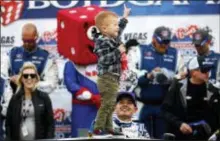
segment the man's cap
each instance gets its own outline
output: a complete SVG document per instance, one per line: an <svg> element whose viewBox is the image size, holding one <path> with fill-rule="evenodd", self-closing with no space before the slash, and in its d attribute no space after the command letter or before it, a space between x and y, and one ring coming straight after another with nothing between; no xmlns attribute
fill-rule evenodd
<svg viewBox="0 0 220 141"><path fill-rule="evenodd" d="M193 70L200 69L201 72L204 73L208 72L209 71L214 67L213 64L210 63L205 61L204 57L198 56L199 57L195 57L191 59L188 63L188 69L189 71Z"/></svg>
<svg viewBox="0 0 220 141"><path fill-rule="evenodd" d="M204 29L198 29L193 35L192 43L195 45L199 46L203 46L206 42L211 41L212 37L209 33L209 31Z"/></svg>
<svg viewBox="0 0 220 141"><path fill-rule="evenodd" d="M156 39L159 43L166 42L170 42L171 38L171 33L170 29L164 26L159 26L161 27L156 28L154 32L154 38L156 38Z"/></svg>
<svg viewBox="0 0 220 141"><path fill-rule="evenodd" d="M126 97L130 98L135 106L137 106L135 94L131 92L119 92L117 96L116 102L118 103L122 98Z"/></svg>

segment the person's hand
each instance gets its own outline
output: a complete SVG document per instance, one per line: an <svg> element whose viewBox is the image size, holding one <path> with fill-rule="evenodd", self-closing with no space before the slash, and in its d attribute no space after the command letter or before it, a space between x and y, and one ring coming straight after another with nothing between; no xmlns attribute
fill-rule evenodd
<svg viewBox="0 0 220 141"><path fill-rule="evenodd" d="M127 8L125 4L124 5L124 9L123 18L127 19L128 15L130 14L131 8Z"/></svg>
<svg viewBox="0 0 220 141"><path fill-rule="evenodd" d="M182 72L178 73L175 77L176 79L181 80L185 78L186 78L188 73L186 72Z"/></svg>
<svg viewBox="0 0 220 141"><path fill-rule="evenodd" d="M192 129L188 124L184 123L182 123L180 127L180 131L184 134L191 134L192 133Z"/></svg>
<svg viewBox="0 0 220 141"><path fill-rule="evenodd" d="M146 76L147 78L153 80L154 78L153 73L147 73Z"/></svg>
<svg viewBox="0 0 220 141"><path fill-rule="evenodd" d="M125 44L121 44L119 47L120 52L123 53L127 50L126 49L124 45Z"/></svg>
<svg viewBox="0 0 220 141"><path fill-rule="evenodd" d="M159 67L154 68L151 72L150 72L146 74L146 77L149 79L153 80L154 78L154 73L156 72L160 72L161 70L161 68Z"/></svg>
<svg viewBox="0 0 220 141"><path fill-rule="evenodd" d="M180 79L182 79L186 78L187 74L187 72L180 72L179 75L180 75Z"/></svg>
<svg viewBox="0 0 220 141"><path fill-rule="evenodd" d="M157 67L153 69L153 71L158 72L162 71L161 70L161 68L159 67Z"/></svg>
<svg viewBox="0 0 220 141"><path fill-rule="evenodd" d="M15 76L10 77L10 81L15 84L16 84L18 77L18 75L13 75Z"/></svg>

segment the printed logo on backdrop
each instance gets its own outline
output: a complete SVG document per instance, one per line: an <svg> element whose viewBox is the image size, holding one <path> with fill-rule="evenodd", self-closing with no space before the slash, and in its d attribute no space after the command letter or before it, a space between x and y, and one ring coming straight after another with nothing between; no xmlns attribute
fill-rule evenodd
<svg viewBox="0 0 220 141"><path fill-rule="evenodd" d="M123 39L125 42L131 39L136 39L139 43L144 44L146 44L147 40L148 33L146 32L127 32L129 33L124 33L123 35Z"/></svg>
<svg viewBox="0 0 220 141"><path fill-rule="evenodd" d="M6 56L8 54L9 50L15 46L15 41L16 37L12 35L13 36L3 36L5 35L1 36L0 41L0 46L1 56L4 58L3 56Z"/></svg>
<svg viewBox="0 0 220 141"><path fill-rule="evenodd" d="M0 40L1 48L5 48L3 47L7 48L10 48L14 46L15 40L15 36L1 36Z"/></svg>
<svg viewBox="0 0 220 141"><path fill-rule="evenodd" d="M65 138L70 137L71 130L71 126L70 122L71 124L70 116L70 112L68 113L69 112L64 110L66 109L58 108L56 109L54 109L54 113L55 127L55 133L56 138Z"/></svg>
<svg viewBox="0 0 220 141"><path fill-rule="evenodd" d="M191 57L195 56L197 53L195 49L193 43L192 45L192 40L193 32L194 34L196 30L200 28L199 27L198 25L189 25L185 27L181 27L177 28L174 32L174 35L172 39L171 46L178 49L184 57L184 61L188 61Z"/></svg>
<svg viewBox="0 0 220 141"><path fill-rule="evenodd" d="M57 50L57 30L55 29L50 31L47 30L42 32L40 37L38 41L38 46L46 50L52 54L54 56L52 57L58 58L59 56L59 54Z"/></svg>
<svg viewBox="0 0 220 141"><path fill-rule="evenodd" d="M64 85L60 85L49 95L52 102L54 116L55 126L55 134L56 138L67 138L71 137L71 112L72 100L71 102L72 95L69 93Z"/></svg>

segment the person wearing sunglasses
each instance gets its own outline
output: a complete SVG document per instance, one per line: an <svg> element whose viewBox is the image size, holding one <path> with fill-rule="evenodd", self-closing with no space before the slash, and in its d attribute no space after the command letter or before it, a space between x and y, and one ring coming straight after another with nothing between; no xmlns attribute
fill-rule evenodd
<svg viewBox="0 0 220 141"><path fill-rule="evenodd" d="M8 103L12 94L15 93L16 87L17 87L16 82L18 78L18 74L23 64L28 61L31 61L36 67L40 77L40 80L36 87L37 87L43 91L49 93L51 93L55 88L58 83L58 70L57 65L55 61L49 53L49 52L37 46L38 33L37 29L35 25L31 23L26 23L22 28L22 37L23 45L19 47L14 47L6 54L8 55L2 54L1 57L1 77L6 80L6 83L10 83L11 87L7 87L8 89L12 88L13 92L13 93L8 93L10 92L5 93L3 97L4 100L2 114L5 116ZM10 90L5 90L8 91Z"/></svg>
<svg viewBox="0 0 220 141"><path fill-rule="evenodd" d="M207 28L200 28L202 29L198 29L193 35L192 42L193 43L198 54L198 56L204 57L205 62L203 63L211 64L216 67L213 67L210 73L210 77L209 80L211 81L215 81L217 76L216 77L217 71L218 61L220 57L220 54L215 52L211 50L210 49L210 48L213 43L213 37L210 33L210 30Z"/></svg>
<svg viewBox="0 0 220 141"><path fill-rule="evenodd" d="M9 79L13 86L13 91L17 90L16 89L15 82L16 82L18 73L24 62L29 61L33 62L36 66L38 71L41 78L41 82L40 82L38 87L42 89L44 91L50 93L55 87L58 80L57 81L58 73L57 66L51 54L47 51L43 49L38 47L37 43L38 35L37 27L34 24L30 23L26 23L22 28L22 39L23 45L19 47L14 47L6 54L8 55L2 55L3 59L1 67L2 68L1 75L4 79Z"/></svg>
<svg viewBox="0 0 220 141"><path fill-rule="evenodd" d="M47 93L37 89L37 85L40 80L36 67L33 63L29 62L25 62L18 75L17 82L17 88L16 92L12 97L9 104L7 111L6 120L6 139L11 140L28 140L43 139L54 138L54 123L52 105L51 101Z"/></svg>
<svg viewBox="0 0 220 141"><path fill-rule="evenodd" d="M146 126L149 133L152 138L162 138L164 131L164 122L160 115L160 107L171 82L177 73L181 73L185 71L184 62L179 52L174 48L170 48L171 36L171 31L168 27L160 26L155 29L152 39L152 43L148 45L139 45L139 51L136 51L136 57L134 57L136 60L133 66L137 66L136 72L138 77L138 88L141 92L137 92L137 100L143 104L143 106L141 109L139 119Z"/></svg>

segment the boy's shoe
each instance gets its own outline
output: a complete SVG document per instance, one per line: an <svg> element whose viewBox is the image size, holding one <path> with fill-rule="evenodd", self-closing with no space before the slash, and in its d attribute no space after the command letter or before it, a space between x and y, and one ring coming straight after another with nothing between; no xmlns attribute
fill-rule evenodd
<svg viewBox="0 0 220 141"><path fill-rule="evenodd" d="M112 136L112 134L107 133L102 130L94 130L92 136L92 138L102 139L103 138L111 138Z"/></svg>

